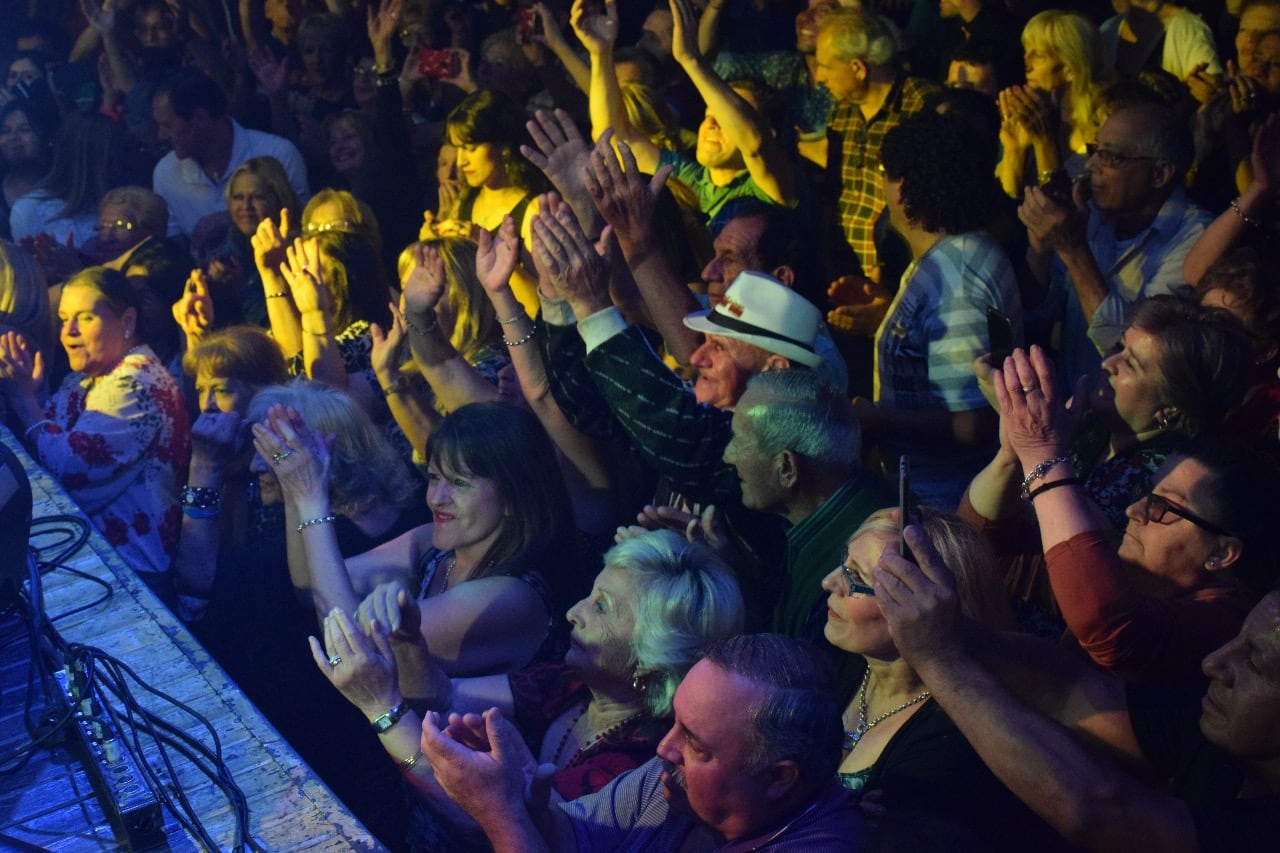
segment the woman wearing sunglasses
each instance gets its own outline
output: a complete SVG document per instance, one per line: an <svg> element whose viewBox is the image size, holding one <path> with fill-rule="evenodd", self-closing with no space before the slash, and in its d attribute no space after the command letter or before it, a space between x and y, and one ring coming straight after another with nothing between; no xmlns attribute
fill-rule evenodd
<svg viewBox="0 0 1280 853"><path fill-rule="evenodd" d="M1275 582L1279 560L1273 528L1280 504L1280 476L1258 453L1201 438L1168 458L1155 474L1152 489L1127 507L1128 523L1117 550L1113 531L1096 511L1066 453L1068 412L1055 387L1052 364L1037 346L1029 354L1018 349L995 376L1004 440L1017 456L1025 477L1021 494L1035 508L1050 584L1073 639L1099 665L1131 681L1189 682L1201 680L1200 663L1204 656L1234 636L1253 603Z"/></svg>

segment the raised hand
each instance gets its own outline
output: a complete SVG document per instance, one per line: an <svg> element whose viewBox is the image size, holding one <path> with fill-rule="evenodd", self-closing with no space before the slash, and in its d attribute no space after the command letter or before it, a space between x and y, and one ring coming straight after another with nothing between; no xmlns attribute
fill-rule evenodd
<svg viewBox="0 0 1280 853"><path fill-rule="evenodd" d="M662 166L651 178L641 174L629 145L624 142L618 145L619 155L615 155L611 142L613 137L613 129L607 129L601 135L590 155L583 177L593 203L613 231L624 251L645 244L652 232L653 213L657 200L672 170L672 165Z"/></svg>
<svg viewBox="0 0 1280 853"><path fill-rule="evenodd" d="M574 0L570 14L570 24L578 38L594 57L611 50L617 39L619 30L619 22L615 0L604 0L603 11L598 8L595 0Z"/></svg>
<svg viewBox="0 0 1280 853"><path fill-rule="evenodd" d="M510 215L504 217L502 224L496 237L485 230L480 231L476 259L476 274L485 290L492 294L509 287L509 281L519 260L520 248L520 240L516 224Z"/></svg>
<svg viewBox="0 0 1280 853"><path fill-rule="evenodd" d="M283 95L288 89L289 77L287 56L277 60L270 50L263 45L249 52L248 63L250 69L268 97L275 97Z"/></svg>
<svg viewBox="0 0 1280 853"><path fill-rule="evenodd" d="M287 236L290 231L290 211L286 208L281 210L279 226L271 217L263 218L251 239L255 263L265 284L268 280L273 280L278 273L280 267L286 260Z"/></svg>
<svg viewBox="0 0 1280 853"><path fill-rule="evenodd" d="M400 368L404 360L403 344L405 340L406 330L403 318L396 305L390 304L391 321L385 332L379 324L371 324L370 331L372 344L370 355L371 366L379 380L388 385L400 375Z"/></svg>
<svg viewBox="0 0 1280 853"><path fill-rule="evenodd" d="M93 29L104 35L111 33L115 30L116 21L114 0L104 0L100 3L96 0L81 0L80 6L86 20Z"/></svg>
<svg viewBox="0 0 1280 853"><path fill-rule="evenodd" d="M591 149L568 114L557 108L552 115L540 110L526 123L526 127L536 146L536 150L526 145L520 145L520 153L544 174L564 199L586 198L582 171L586 167Z"/></svg>
<svg viewBox="0 0 1280 853"><path fill-rule="evenodd" d="M238 412L201 412L191 425L191 442L192 446L191 467L193 478L198 470L201 482L207 484L210 479L220 481L227 468L233 461L240 449L243 436L243 419Z"/></svg>
<svg viewBox="0 0 1280 853"><path fill-rule="evenodd" d="M883 611L894 647L917 668L924 660L953 653L963 645L962 630L963 620L954 577L923 530L918 525L909 525L904 535L917 563L904 558L887 548L871 575L877 603Z"/></svg>
<svg viewBox="0 0 1280 853"><path fill-rule="evenodd" d="M1056 389L1052 362L1039 346L1033 346L1029 354L1018 348L993 375L994 387L1001 415L1001 428L1008 443L1025 468L1062 455L1068 439L1065 430L1070 429L1070 419Z"/></svg>
<svg viewBox="0 0 1280 853"><path fill-rule="evenodd" d="M185 334L190 344L201 339L214 322L214 307L209 292L208 281L204 272L197 268L193 270L188 278L181 297L172 306L172 313L175 321Z"/></svg>
<svg viewBox="0 0 1280 853"><path fill-rule="evenodd" d="M380 45L389 47L398 25L402 7L402 0L381 0L375 12L375 4L370 0L367 9L366 19L367 33L370 44L376 47Z"/></svg>
<svg viewBox="0 0 1280 853"><path fill-rule="evenodd" d="M296 409L275 405L268 409L266 420L252 427L256 452L270 465L278 480L285 498L298 508L300 516L309 517L327 514L329 470L334 437L311 432Z"/></svg>
<svg viewBox="0 0 1280 853"><path fill-rule="evenodd" d="M294 243L286 248L286 263L279 269L289 287L294 302L301 315L316 312L329 313L330 306L329 292L324 279L325 273L321 260L318 239L312 238L295 238Z"/></svg>
<svg viewBox="0 0 1280 853"><path fill-rule="evenodd" d="M373 623L367 635L342 608L335 608L323 619L323 645L314 635L308 638L314 661L322 673L350 702L371 719L400 704L402 697L398 684L396 664L386 629L381 623Z"/></svg>
<svg viewBox="0 0 1280 853"><path fill-rule="evenodd" d="M39 351L33 346L19 332L9 331L0 335L0 390L7 395L17 394L34 396L44 380L44 367L43 358Z"/></svg>
<svg viewBox="0 0 1280 853"><path fill-rule="evenodd" d="M424 314L433 310L445 293L446 281L443 261L437 249L420 242L411 249L414 261L410 272L403 282L402 299L405 310L413 314Z"/></svg>
<svg viewBox="0 0 1280 853"><path fill-rule="evenodd" d="M690 0L670 0L670 8L673 19L672 55L674 60L682 66L701 58L701 52L698 45L698 16Z"/></svg>
<svg viewBox="0 0 1280 853"><path fill-rule="evenodd" d="M571 211L552 193L544 196L538 215L534 218L532 232L534 256L561 298L568 300L580 319L611 304L607 284L607 256L586 238ZM610 228L601 235L600 244L606 243Z"/></svg>

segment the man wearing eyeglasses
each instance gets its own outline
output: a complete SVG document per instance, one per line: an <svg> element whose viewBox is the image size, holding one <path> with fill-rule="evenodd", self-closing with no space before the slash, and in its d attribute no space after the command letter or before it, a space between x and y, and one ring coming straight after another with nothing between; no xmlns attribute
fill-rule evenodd
<svg viewBox="0 0 1280 853"><path fill-rule="evenodd" d="M1062 323L1061 365L1064 384L1100 369L1102 357L1116 346L1135 302L1150 295L1186 290L1181 264L1212 217L1189 200L1180 186L1194 154L1189 129L1173 112L1154 104L1130 104L1113 113L1102 126L1085 165L1092 199L1086 203L1080 190L1072 201L1055 199L1042 187L1030 187L1018 212L1031 238L1032 267L1045 290L1041 304L1027 304L1032 326Z"/></svg>

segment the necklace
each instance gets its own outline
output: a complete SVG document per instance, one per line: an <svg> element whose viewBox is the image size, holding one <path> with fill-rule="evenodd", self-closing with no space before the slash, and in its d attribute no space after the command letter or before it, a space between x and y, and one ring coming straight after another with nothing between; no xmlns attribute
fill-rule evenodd
<svg viewBox="0 0 1280 853"><path fill-rule="evenodd" d="M448 561L446 565L446 569L440 593L447 592L450 583L451 573L457 562L456 553L451 553Z"/></svg>
<svg viewBox="0 0 1280 853"><path fill-rule="evenodd" d="M868 710L867 691L870 673L869 668L864 674L857 694L858 712L857 723L852 731L846 731L843 745L845 752L851 752L867 732L886 719L929 698L932 694L927 690L872 720L868 720Z"/></svg>
<svg viewBox="0 0 1280 853"><path fill-rule="evenodd" d="M585 744L577 749L566 764L562 765L561 760L562 753L577 724L587 712L591 701L587 700L566 728L552 757L552 763L559 767L573 767L581 756L603 740L619 731L625 726L640 717L645 712L639 711L623 719L594 736Z"/></svg>

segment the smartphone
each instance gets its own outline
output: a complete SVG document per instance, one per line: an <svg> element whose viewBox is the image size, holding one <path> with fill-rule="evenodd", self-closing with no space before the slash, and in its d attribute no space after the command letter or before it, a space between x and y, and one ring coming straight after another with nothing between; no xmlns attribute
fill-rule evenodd
<svg viewBox="0 0 1280 853"><path fill-rule="evenodd" d="M906 559L916 562L914 557L905 540L904 533L906 526L913 524L918 524L920 520L918 510L910 491L910 464L908 455L901 455L899 459L899 537L900 555Z"/></svg>
<svg viewBox="0 0 1280 853"><path fill-rule="evenodd" d="M527 43L533 40L538 31L538 18L536 10L529 8L525 8L519 14L519 18L518 29L520 38L522 42Z"/></svg>
<svg viewBox="0 0 1280 853"><path fill-rule="evenodd" d="M432 79L450 79L456 77L458 73L458 55L450 49L437 49L419 48L416 54L419 72L425 77Z"/></svg>
<svg viewBox="0 0 1280 853"><path fill-rule="evenodd" d="M1005 359L1011 355L1015 345L1012 320L1007 314L992 306L988 306L986 311L987 327L991 357L991 366L996 369L1002 369Z"/></svg>

